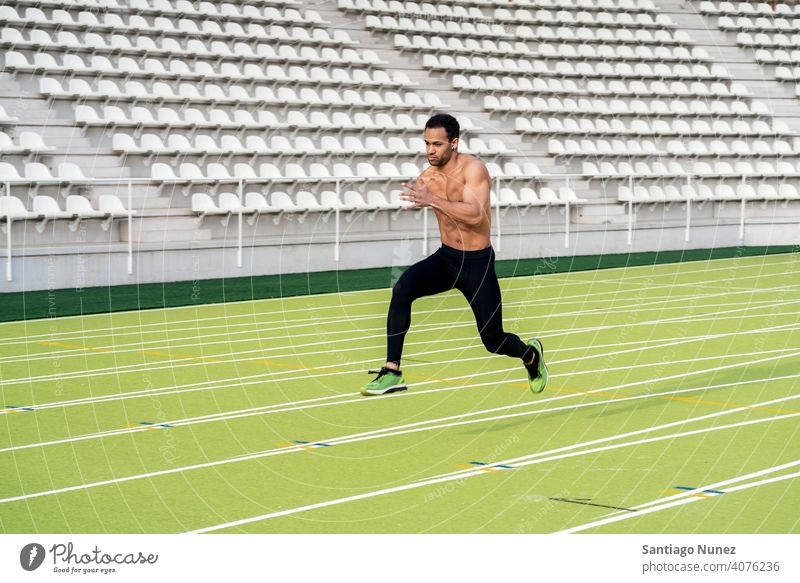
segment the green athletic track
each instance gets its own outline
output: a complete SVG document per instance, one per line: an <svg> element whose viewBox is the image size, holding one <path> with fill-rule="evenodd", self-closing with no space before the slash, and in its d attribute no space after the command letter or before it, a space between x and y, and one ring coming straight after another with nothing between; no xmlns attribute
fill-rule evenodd
<svg viewBox="0 0 800 583"><path fill-rule="evenodd" d="M0 533L474 533L799 533L800 523L800 253L782 254L503 278L505 329L543 340L552 378L544 394L530 395L519 362L484 352L465 300L456 292L416 301L403 366L410 392L366 399L357 393L384 355L384 323L390 292L384 289L0 323Z"/></svg>

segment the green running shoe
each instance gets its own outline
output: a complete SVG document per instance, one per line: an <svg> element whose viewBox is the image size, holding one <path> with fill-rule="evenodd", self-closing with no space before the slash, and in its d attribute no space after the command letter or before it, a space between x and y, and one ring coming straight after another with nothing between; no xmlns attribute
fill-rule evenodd
<svg viewBox="0 0 800 583"><path fill-rule="evenodd" d="M389 394L407 390L407 386L400 371L396 371L383 367L379 371L373 370L367 371L371 374L377 374L378 376L362 388L361 394L365 396L373 396Z"/></svg>
<svg viewBox="0 0 800 583"><path fill-rule="evenodd" d="M544 352L542 344L539 339L529 339L527 343L538 355L538 362L536 367L526 366L529 377L529 385L531 392L537 394L543 391L547 384L549 375L547 366L544 359Z"/></svg>

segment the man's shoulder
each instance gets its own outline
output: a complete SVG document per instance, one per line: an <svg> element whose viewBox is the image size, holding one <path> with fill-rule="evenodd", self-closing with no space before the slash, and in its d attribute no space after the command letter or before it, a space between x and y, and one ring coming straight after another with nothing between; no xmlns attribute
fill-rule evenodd
<svg viewBox="0 0 800 583"><path fill-rule="evenodd" d="M478 178L483 177L488 177L489 174L485 164L481 160L470 154L461 154L459 155L465 158L464 162L462 166L464 174L469 176Z"/></svg>

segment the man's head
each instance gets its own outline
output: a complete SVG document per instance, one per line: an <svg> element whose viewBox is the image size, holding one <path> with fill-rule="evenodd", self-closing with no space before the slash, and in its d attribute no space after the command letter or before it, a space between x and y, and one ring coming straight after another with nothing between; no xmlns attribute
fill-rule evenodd
<svg viewBox="0 0 800 583"><path fill-rule="evenodd" d="M460 127L458 121L452 116L448 114L436 114L429 119L425 126L424 137L427 159L431 166L442 166L446 164L457 150L460 132Z"/></svg>

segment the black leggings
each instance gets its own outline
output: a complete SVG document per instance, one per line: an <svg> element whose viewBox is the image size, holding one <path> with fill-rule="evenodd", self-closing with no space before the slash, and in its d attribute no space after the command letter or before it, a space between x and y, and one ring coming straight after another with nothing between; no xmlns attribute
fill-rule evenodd
<svg viewBox="0 0 800 583"><path fill-rule="evenodd" d="M420 297L432 295L457 288L467 299L473 311L483 344L489 352L522 359L529 355L527 345L516 335L504 332L502 324L502 307L500 290L494 267L495 255L492 247L477 251L462 251L443 245L434 254L408 268L394 286L387 321L387 361L400 363L405 336L410 326L412 302Z"/></svg>

